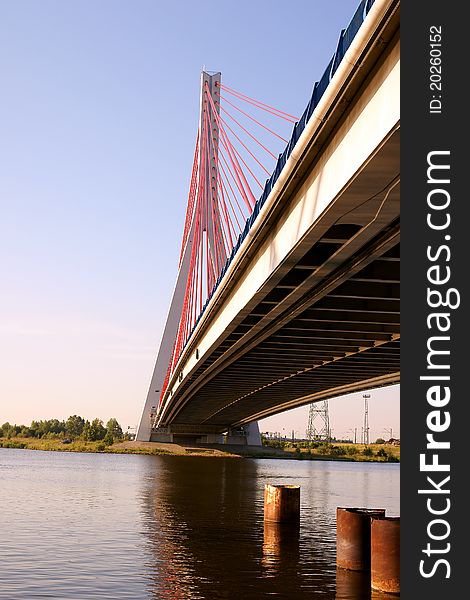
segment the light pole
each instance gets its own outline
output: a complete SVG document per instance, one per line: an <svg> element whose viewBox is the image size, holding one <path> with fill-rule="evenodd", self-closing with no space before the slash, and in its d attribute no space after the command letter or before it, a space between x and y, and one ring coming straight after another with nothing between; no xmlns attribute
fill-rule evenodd
<svg viewBox="0 0 470 600"><path fill-rule="evenodd" d="M364 416L363 439L363 443L366 445L370 444L369 443L369 431L368 408L368 399L370 398L370 394L363 394L364 402Z"/></svg>

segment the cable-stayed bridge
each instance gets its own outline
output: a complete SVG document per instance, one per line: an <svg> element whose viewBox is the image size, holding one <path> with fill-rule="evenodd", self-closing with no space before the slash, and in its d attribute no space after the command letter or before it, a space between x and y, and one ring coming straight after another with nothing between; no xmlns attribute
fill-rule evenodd
<svg viewBox="0 0 470 600"><path fill-rule="evenodd" d="M400 96L399 91L399 2L395 0L362 0L348 27L341 32L335 53L314 89L305 111L299 118L224 84L221 73L201 73L200 114L177 279L137 437L141 440L218 442L222 441L257 443L257 420L284 410L347 393L398 383L400 375L399 276L399 181Z"/></svg>

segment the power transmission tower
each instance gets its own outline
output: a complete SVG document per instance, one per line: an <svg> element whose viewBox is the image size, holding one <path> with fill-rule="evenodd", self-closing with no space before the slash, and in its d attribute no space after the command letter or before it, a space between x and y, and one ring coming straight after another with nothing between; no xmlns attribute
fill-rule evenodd
<svg viewBox="0 0 470 600"><path fill-rule="evenodd" d="M310 404L309 411L309 415L307 433L307 438L310 442L315 439L330 442L330 436L329 409L328 399L320 402Z"/></svg>
<svg viewBox="0 0 470 600"><path fill-rule="evenodd" d="M366 445L370 444L369 443L369 431L368 408L368 400L371 396L368 394L363 394L364 402L364 415L363 438L363 443Z"/></svg>

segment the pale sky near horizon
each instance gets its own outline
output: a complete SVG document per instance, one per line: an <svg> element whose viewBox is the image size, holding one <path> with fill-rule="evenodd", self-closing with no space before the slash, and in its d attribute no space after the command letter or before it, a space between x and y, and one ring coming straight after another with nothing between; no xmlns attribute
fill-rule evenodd
<svg viewBox="0 0 470 600"><path fill-rule="evenodd" d="M27 423L34 419L64 418L77 413L89 419L116 417L124 428L136 426L144 403L176 275L199 108L200 69L221 70L226 84L298 116L307 104L314 82L320 78L333 52L341 29L347 26L359 0L274 2L265 0L160 2L156 0L41 0L0 0L0 207L0 422ZM399 385L372 391L369 407L370 438L385 437L388 428L399 438ZM362 393L329 401L332 434L342 436L363 424ZM260 422L261 430L306 432L307 406Z"/></svg>

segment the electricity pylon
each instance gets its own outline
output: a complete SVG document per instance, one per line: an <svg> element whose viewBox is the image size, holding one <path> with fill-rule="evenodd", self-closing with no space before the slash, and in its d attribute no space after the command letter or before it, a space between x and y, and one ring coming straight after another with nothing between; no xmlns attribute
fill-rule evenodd
<svg viewBox="0 0 470 600"><path fill-rule="evenodd" d="M329 407L328 399L320 402L310 404L309 411L309 415L307 431L307 438L309 441L318 440L329 442L330 438Z"/></svg>

